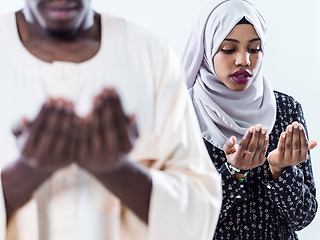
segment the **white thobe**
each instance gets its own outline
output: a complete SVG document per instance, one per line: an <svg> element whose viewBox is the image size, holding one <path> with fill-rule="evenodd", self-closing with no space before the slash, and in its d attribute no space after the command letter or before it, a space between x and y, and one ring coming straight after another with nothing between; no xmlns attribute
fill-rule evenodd
<svg viewBox="0 0 320 240"><path fill-rule="evenodd" d="M212 238L219 214L221 201L221 181L206 152L192 105L189 99L180 65L171 48L165 40L146 30L122 19L102 15L102 33L101 46L97 54L89 60L79 64L66 62L46 63L33 56L21 43L17 29L15 15L12 13L0 16L0 169L17 159L19 152L15 139L11 131L12 126L23 117L34 118L47 97L63 97L74 101L77 114L83 116L91 110L93 97L99 93L103 87L113 87L118 90L126 114L136 114L139 136L129 157L133 161L143 164L151 174L152 184L148 226L144 223L129 209L122 205L118 199L90 174L74 163L57 171L35 191L31 199L12 216L6 230L4 200L0 190L0 240L9 239L38 240L86 240L90 239L127 240L207 240Z"/></svg>

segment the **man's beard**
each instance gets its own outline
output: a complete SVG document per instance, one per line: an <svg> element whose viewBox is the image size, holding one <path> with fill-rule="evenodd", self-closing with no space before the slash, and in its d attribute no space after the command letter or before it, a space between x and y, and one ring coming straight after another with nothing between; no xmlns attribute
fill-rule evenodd
<svg viewBox="0 0 320 240"><path fill-rule="evenodd" d="M45 31L47 35L57 38L62 39L70 39L75 36L75 35L77 31L76 29L68 30L53 30L46 28Z"/></svg>

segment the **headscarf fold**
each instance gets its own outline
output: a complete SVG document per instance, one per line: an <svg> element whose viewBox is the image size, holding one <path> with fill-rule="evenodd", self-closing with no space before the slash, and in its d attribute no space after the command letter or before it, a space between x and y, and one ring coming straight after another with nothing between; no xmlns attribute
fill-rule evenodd
<svg viewBox="0 0 320 240"><path fill-rule="evenodd" d="M193 29L185 50L182 60L182 63L186 74L187 86L194 105L199 122L203 138L222 150L225 141L232 136L236 136L238 145L248 128L257 124L260 124L268 129L268 134L271 132L276 118L276 101L271 87L264 77L263 73L262 62L257 73L249 87L243 91L235 91L231 90L220 81L214 70L212 59L222 42L239 21L244 17L253 25L261 41L261 48L264 53L267 36L266 24L260 13L255 9L253 5L244 0L215 0L206 5L200 14L197 22Z"/></svg>

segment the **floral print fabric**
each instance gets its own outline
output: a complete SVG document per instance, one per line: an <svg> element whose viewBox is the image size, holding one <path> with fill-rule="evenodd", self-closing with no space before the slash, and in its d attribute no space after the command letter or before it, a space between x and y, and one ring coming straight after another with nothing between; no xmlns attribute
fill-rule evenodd
<svg viewBox="0 0 320 240"><path fill-rule="evenodd" d="M215 232L214 239L218 240L262 239L281 239L285 240L298 238L295 232L304 228L312 221L316 213L318 204L315 195L315 185L312 170L310 151L307 161L296 166L287 168L276 180L272 180L267 159L263 165L251 170L247 176L245 182L241 183L231 175L225 165L226 157L223 150L216 148L210 143L204 140L210 156L215 166L219 171L222 178L223 200L219 221ZM296 100L285 94L276 91L274 92L277 103L277 117L272 131L269 136L269 144L267 154L271 151L276 148L281 133L286 130L287 125L295 121L301 123L307 131L306 124L301 106Z"/></svg>

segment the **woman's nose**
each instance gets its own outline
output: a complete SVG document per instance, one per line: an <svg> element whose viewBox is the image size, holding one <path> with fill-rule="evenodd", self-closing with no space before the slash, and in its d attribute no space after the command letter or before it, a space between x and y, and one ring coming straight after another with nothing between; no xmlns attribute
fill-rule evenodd
<svg viewBox="0 0 320 240"><path fill-rule="evenodd" d="M246 52L242 52L244 53L239 53L236 55L236 59L235 64L238 66L249 66L250 64L250 53Z"/></svg>

